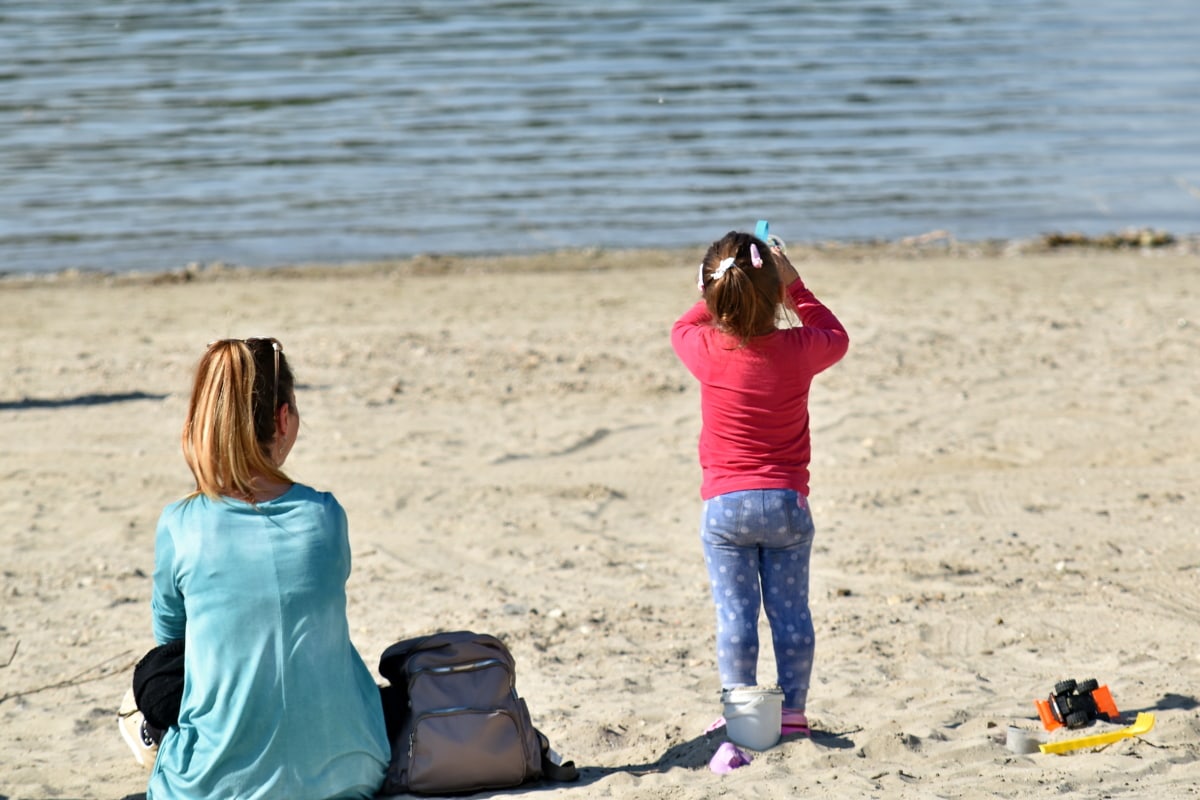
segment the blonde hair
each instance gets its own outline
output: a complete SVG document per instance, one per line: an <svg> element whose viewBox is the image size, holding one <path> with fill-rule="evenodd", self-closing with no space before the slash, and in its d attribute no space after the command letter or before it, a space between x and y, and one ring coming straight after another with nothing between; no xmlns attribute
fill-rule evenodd
<svg viewBox="0 0 1200 800"><path fill-rule="evenodd" d="M767 244L746 233L730 232L710 246L703 259L701 269L704 299L716 327L737 338L744 346L751 338L775 330L778 307L784 298L774 255ZM732 267L722 272L714 279L713 274L721 262L728 258L734 259ZM756 247L762 266L754 266L751 245Z"/></svg>
<svg viewBox="0 0 1200 800"><path fill-rule="evenodd" d="M280 405L293 406L294 381L276 341L271 339L227 340L212 343L201 358L196 371L187 415L181 436L183 455L196 481L196 489L190 496L206 495L214 500L226 495L252 500L255 493L255 477L260 476L282 482L291 481L269 457L269 448L275 437L275 417Z"/></svg>

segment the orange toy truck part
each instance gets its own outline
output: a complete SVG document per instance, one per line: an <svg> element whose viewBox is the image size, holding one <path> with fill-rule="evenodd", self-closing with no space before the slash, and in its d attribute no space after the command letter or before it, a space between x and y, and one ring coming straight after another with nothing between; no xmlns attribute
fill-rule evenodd
<svg viewBox="0 0 1200 800"><path fill-rule="evenodd" d="M1110 721L1116 722L1121 718L1107 685L1103 685L1091 692L1092 697L1096 704L1097 710L1108 717ZM1048 700L1036 700L1035 702L1042 724L1047 731L1053 731L1063 726L1063 723L1056 718L1053 708Z"/></svg>

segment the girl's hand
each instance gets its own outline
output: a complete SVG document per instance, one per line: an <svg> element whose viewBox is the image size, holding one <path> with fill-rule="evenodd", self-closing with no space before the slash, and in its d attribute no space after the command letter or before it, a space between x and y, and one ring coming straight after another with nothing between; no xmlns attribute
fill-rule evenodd
<svg viewBox="0 0 1200 800"><path fill-rule="evenodd" d="M778 248L772 248L772 253L775 259L781 285L786 288L788 286L800 277L797 271L785 254Z"/></svg>

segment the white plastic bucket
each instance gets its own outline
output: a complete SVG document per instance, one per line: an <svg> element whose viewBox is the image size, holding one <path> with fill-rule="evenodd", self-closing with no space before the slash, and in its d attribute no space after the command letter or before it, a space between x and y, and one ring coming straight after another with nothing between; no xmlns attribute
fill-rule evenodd
<svg viewBox="0 0 1200 800"><path fill-rule="evenodd" d="M775 745L780 740L783 693L778 686L764 687L757 686L725 689L721 694L728 738L736 744L756 750L765 750Z"/></svg>

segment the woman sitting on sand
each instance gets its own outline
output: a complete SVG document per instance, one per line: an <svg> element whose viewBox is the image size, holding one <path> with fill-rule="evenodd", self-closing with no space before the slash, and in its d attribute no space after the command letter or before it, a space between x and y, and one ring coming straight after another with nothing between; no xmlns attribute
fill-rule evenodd
<svg viewBox="0 0 1200 800"><path fill-rule="evenodd" d="M281 468L297 438L299 420L292 373L276 339L220 340L210 345L199 362L182 437L183 453L197 483L195 492L164 509L157 527L152 609L154 634L158 644L184 639L184 688L177 723L163 734L146 795L151 800L202 798L369 798L381 787L390 756L379 690L349 638L345 586L351 568L346 515L334 496L291 481Z"/></svg>
<svg viewBox="0 0 1200 800"><path fill-rule="evenodd" d="M808 397L812 377L841 359L849 347L844 326L808 290L780 247L772 247L748 234L731 232L710 247L701 264L698 283L703 297L673 325L672 343L677 355L700 383L702 422L699 446L704 504L700 532L717 614L717 657L722 687L726 689L756 685L759 608L764 605L772 632L778 680L783 692L783 733L807 731L806 704L814 650L814 631L808 605L809 562L814 530L807 501L810 451ZM777 330L776 315L782 303L788 303L804 326Z"/></svg>

